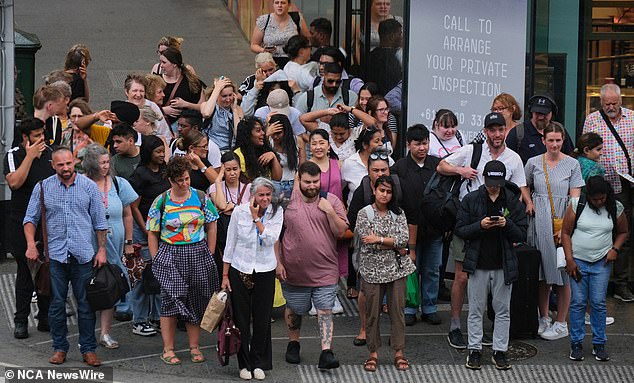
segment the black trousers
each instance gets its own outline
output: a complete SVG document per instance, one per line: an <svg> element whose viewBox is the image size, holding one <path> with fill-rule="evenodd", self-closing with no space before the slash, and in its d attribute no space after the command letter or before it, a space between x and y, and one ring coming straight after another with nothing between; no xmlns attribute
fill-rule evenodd
<svg viewBox="0 0 634 383"><path fill-rule="evenodd" d="M275 270L262 273L253 273L254 288L250 289L246 288L240 277L240 272L232 267L229 271L229 278L232 290L231 299L235 324L241 332L241 347L237 356L240 370L244 368L252 372L257 367L263 370L272 370L271 316L275 289Z"/></svg>
<svg viewBox="0 0 634 383"><path fill-rule="evenodd" d="M628 282L633 281L633 277L630 273L630 261L633 256L632 239L633 222L632 217L634 202L634 190L629 187L629 182L625 180L621 179L623 188L621 193L616 194L616 198L624 205L626 216L628 220L628 226L630 231L630 235L624 244L618 257L614 264L613 271L613 280L616 288L624 288L628 286Z"/></svg>
<svg viewBox="0 0 634 383"><path fill-rule="evenodd" d="M16 311L14 317L14 323L27 323L31 308L31 302L34 286L28 266L28 261L25 254L27 246L22 223L23 217L10 216L9 225L11 227L13 242L13 255L17 265L17 273L15 285L15 291ZM38 307L37 320L48 320L48 313L50 297L42 296L38 294Z"/></svg>

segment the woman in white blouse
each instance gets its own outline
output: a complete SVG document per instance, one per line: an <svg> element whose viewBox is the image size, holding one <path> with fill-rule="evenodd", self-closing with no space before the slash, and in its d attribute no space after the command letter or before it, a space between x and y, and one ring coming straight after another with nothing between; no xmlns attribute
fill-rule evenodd
<svg viewBox="0 0 634 383"><path fill-rule="evenodd" d="M269 179L258 177L251 184L251 198L249 204L238 205L234 207L227 234L227 241L223 258L224 263L222 283L222 288L230 291L235 323L241 333L241 346L238 356L241 379L265 379L264 370L272 370L271 327L271 317L275 288L275 280L277 263L274 246L279 237L283 222L283 209L279 207L278 200L274 193L275 187Z"/></svg>

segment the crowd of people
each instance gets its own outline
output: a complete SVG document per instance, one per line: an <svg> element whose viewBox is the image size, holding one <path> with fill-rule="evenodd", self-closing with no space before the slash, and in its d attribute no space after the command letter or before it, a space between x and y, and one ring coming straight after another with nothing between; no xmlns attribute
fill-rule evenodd
<svg viewBox="0 0 634 383"><path fill-rule="evenodd" d="M545 94L530 98L524 122L520 106L512 95L503 93L493 99L481 133L469 144L461 136L454 111L438 109L432 125L400 126L400 95L403 20L390 14L388 1L372 1L370 73L357 77L346 73L343 53L331 44L332 23L320 17L308 25L300 13L290 11L290 0L274 0L272 13L258 17L251 41L256 70L239 85L223 74L206 84L181 55L182 37L163 36L157 46L158 61L148 74L130 73L122 86L125 99L112 101L110 109L95 111L90 107L87 68L92 58L86 45L72 46L62 70L51 72L33 97L35 112L16 127L14 146L4 159L4 173L12 192L10 220L14 234L13 253L17 264L15 338L27 338L31 299L38 300L37 330L50 332L53 342L52 364L64 364L69 348L65 313L69 282L77 305L80 351L86 364L98 367L97 345L116 350L120 343L110 334L111 320L128 321L135 336L163 336L162 361L170 366L183 363L174 348L176 328L186 331L193 364L206 361L199 344L201 320L212 294L222 288L230 292L235 323L243 340L237 356L241 379L263 379L272 366L271 317L276 295L283 296L288 337L285 360L293 365L301 362L300 337L303 316L316 314L321 345L320 370L340 367L332 345L335 315L343 311L338 293L340 281L346 280L345 297L358 300L360 327L353 345L368 347L364 370L376 372L379 362L381 313L389 315L394 368L403 372L411 366L405 355L405 328L420 320L434 326L443 322L436 309L439 297L450 294L451 308L447 339L452 348L468 349L467 368L481 369L483 345L492 345L495 368L510 369L508 358L511 292L519 273L516 245L525 243L541 252L538 334L546 341L570 337L570 359L582 360L586 321L591 324L594 358L607 361L605 326L615 320L606 314L606 298L613 265L614 297L632 303L628 228L634 193L624 175L633 175L630 155L634 155L634 112L622 107L619 86L609 84L601 88L601 109L589 115L575 149L567 130L556 122L557 104ZM95 268L109 262L128 272L121 259L134 254L138 247L146 268L141 279L113 308L99 312L101 333L95 338L96 315L87 302L85 284ZM427 183L439 176L460 178L459 206L453 228L442 228L423 209ZM51 279L51 296L36 291L28 265L42 255L37 244L47 242ZM492 336L483 331L483 316L490 295L495 316ZM413 305L405 299L412 274L421 300ZM464 294L468 294L467 341L460 328ZM444 283L447 262L454 262L454 277L450 292ZM556 254L563 251L564 267ZM46 222L46 239L40 232Z"/></svg>

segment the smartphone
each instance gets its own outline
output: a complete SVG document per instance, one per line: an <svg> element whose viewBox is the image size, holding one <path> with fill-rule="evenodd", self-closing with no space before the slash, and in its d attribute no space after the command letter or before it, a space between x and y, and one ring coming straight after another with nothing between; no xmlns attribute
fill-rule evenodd
<svg viewBox="0 0 634 383"><path fill-rule="evenodd" d="M582 277L582 276L579 270L576 270L578 271L574 274L573 278L577 283L581 281Z"/></svg>
<svg viewBox="0 0 634 383"><path fill-rule="evenodd" d="M258 205L254 200L253 204L253 208L257 208L258 206Z"/></svg>
<svg viewBox="0 0 634 383"><path fill-rule="evenodd" d="M491 216L490 219L492 221L497 221L501 218L498 216Z"/></svg>

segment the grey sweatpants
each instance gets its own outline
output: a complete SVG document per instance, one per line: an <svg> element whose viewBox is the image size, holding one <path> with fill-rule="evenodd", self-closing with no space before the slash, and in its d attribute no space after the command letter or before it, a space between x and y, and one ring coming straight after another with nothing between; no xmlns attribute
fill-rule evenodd
<svg viewBox="0 0 634 383"><path fill-rule="evenodd" d="M487 298L490 291L493 297L492 304L495 314L495 319L493 337L493 350L507 352L509 340L510 316L510 305L512 286L504 284L504 273L502 269L496 270L486 270L476 269L472 275L469 275L468 286L469 311L468 318L468 349L482 350L483 320L483 314L487 306Z"/></svg>

